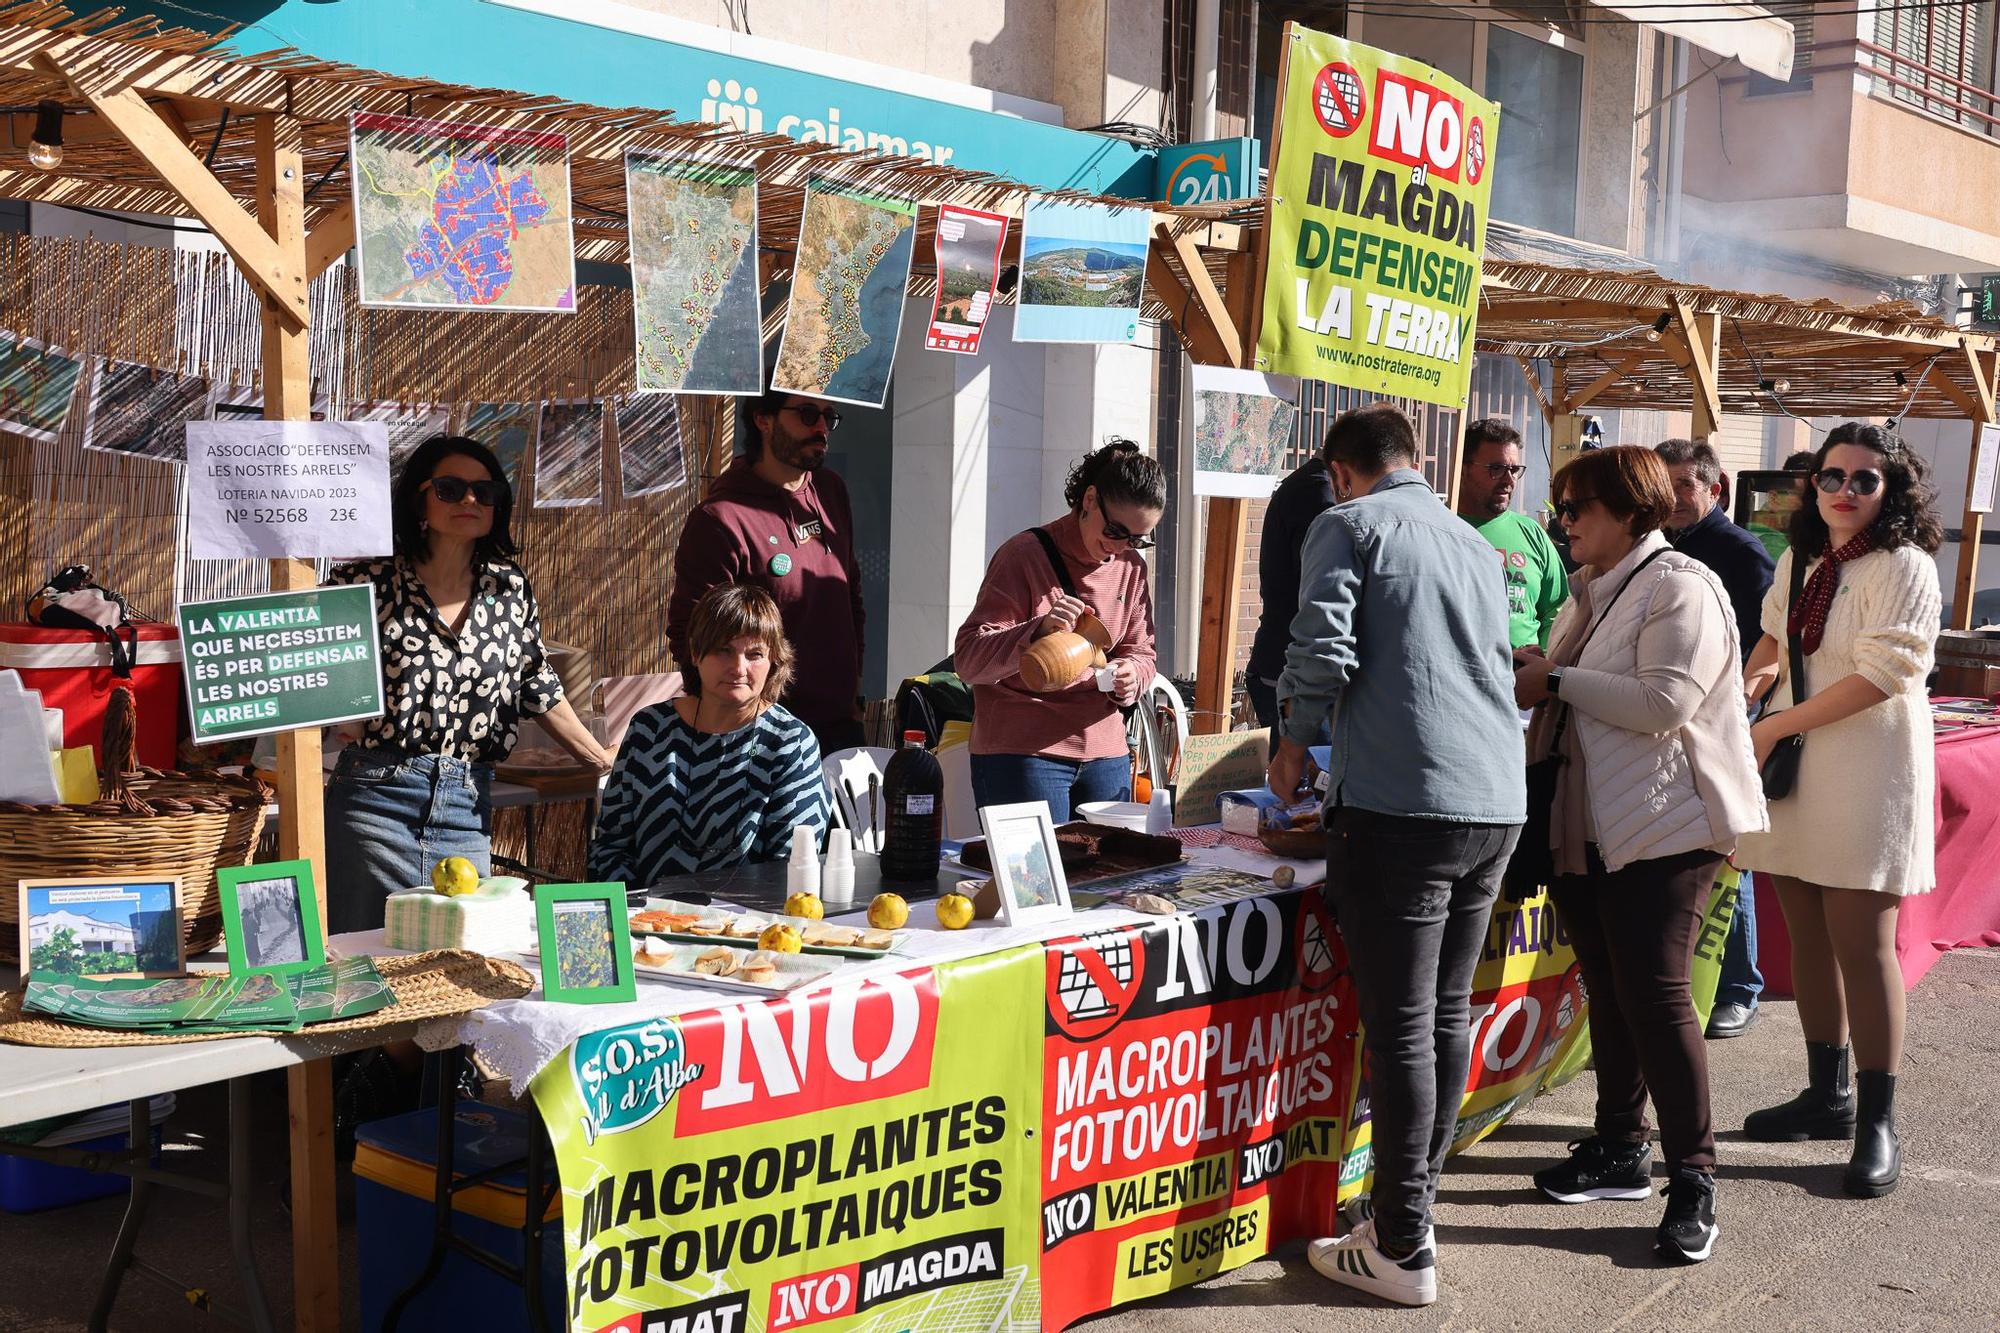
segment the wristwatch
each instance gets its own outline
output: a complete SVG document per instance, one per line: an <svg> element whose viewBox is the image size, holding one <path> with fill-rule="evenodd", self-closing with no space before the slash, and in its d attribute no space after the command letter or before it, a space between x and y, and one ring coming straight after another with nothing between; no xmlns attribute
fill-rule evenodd
<svg viewBox="0 0 2000 1333"><path fill-rule="evenodd" d="M1547 692L1552 697L1559 697L1563 674L1563 668L1555 668L1548 672L1545 681Z"/></svg>

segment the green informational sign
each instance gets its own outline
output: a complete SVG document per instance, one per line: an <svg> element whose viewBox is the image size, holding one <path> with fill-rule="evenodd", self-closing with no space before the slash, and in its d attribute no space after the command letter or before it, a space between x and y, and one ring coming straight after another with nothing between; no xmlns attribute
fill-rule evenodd
<svg viewBox="0 0 2000 1333"><path fill-rule="evenodd" d="M1498 106L1420 62L1288 24L1273 170L1262 315L1255 368L1456 407L1465 402L1473 358L1473 337L1499 121Z"/></svg>
<svg viewBox="0 0 2000 1333"><path fill-rule="evenodd" d="M385 709L373 585L360 584L184 604L180 611L180 627L195 742L206 743L375 717Z"/></svg>

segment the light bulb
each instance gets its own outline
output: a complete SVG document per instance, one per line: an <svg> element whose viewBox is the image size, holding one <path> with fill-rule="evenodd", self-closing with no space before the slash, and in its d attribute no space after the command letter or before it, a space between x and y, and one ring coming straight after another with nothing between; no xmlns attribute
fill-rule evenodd
<svg viewBox="0 0 2000 1333"><path fill-rule="evenodd" d="M64 159L64 147L60 144L48 144L36 140L31 142L27 156L31 165L40 170L50 171L60 166Z"/></svg>

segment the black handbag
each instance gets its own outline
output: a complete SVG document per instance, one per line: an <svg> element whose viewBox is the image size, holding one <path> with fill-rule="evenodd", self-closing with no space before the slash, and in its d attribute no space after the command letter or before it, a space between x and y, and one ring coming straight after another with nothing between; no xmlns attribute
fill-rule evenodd
<svg viewBox="0 0 2000 1333"><path fill-rule="evenodd" d="M1783 799L1790 796L1796 787L1805 736L1798 733L1781 738L1763 762L1760 771L1761 784L1767 801ZM1798 634L1787 632L1794 708L1805 700L1807 693L1802 646ZM1787 616L1801 597L1805 579L1805 562L1794 549ZM1775 679L1760 701L1760 715L1775 694L1779 681Z"/></svg>
<svg viewBox="0 0 2000 1333"><path fill-rule="evenodd" d="M1527 764L1525 777L1527 815L1502 880L1507 899L1518 902L1530 897L1554 878L1554 858L1550 844L1552 811L1557 796L1562 765L1562 745L1568 722L1568 708L1557 698L1554 727L1548 757ZM1665 551L1665 547L1650 554L1626 576L1587 631L1584 639L1578 646L1578 656L1638 573Z"/></svg>

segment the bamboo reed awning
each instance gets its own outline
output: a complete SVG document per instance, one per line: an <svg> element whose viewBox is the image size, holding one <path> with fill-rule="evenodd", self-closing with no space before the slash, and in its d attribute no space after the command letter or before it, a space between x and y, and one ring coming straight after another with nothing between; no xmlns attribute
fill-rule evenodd
<svg viewBox="0 0 2000 1333"><path fill-rule="evenodd" d="M121 22L115 8L80 17L61 4L19 3L0 7L0 105L28 107L49 99L77 109L83 99L130 93L140 98L207 164L231 196L247 204L256 197L254 122L258 114L284 114L302 125L308 230L339 224L349 205L348 122L352 112L374 112L564 134L568 140L576 249L580 258L619 262L626 258L623 156L629 148L676 155L713 154L754 164L760 184L760 233L766 248L788 251L798 232L805 183L816 174L930 204L950 202L1018 215L1028 195L1149 207L1187 227L1222 217L1226 205L1176 206L1036 188L986 173L687 121L655 108L605 108L543 96L393 76L326 61L285 49L246 56L219 44L229 36L162 26L154 17ZM34 116L16 113L8 126L17 155L0 164L0 197L183 217L188 206L117 130L96 116L69 116L65 125L65 161L54 173L35 170L24 162Z"/></svg>

